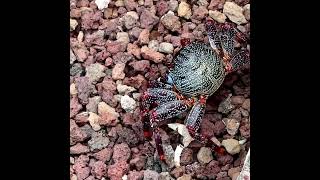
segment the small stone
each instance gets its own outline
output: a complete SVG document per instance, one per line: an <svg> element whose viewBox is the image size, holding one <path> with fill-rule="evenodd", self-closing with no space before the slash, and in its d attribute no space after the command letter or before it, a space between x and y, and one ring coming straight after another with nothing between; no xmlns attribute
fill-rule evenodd
<svg viewBox="0 0 320 180"><path fill-rule="evenodd" d="M216 177L217 180L225 180L229 179L227 176L227 172L223 171L222 171L218 173Z"/></svg>
<svg viewBox="0 0 320 180"><path fill-rule="evenodd" d="M88 141L88 145L89 145L91 151L93 151L100 150L104 148L108 145L110 141L108 137L107 138L104 130L100 130L102 131L94 132L92 135L91 140Z"/></svg>
<svg viewBox="0 0 320 180"><path fill-rule="evenodd" d="M137 26L139 17L137 13L134 11L130 11L128 12L124 15L122 19L123 21L124 26L128 29L132 29L133 27Z"/></svg>
<svg viewBox="0 0 320 180"><path fill-rule="evenodd" d="M209 16L216 21L220 23L225 23L226 19L226 16L222 13L216 10L212 11L213 10L209 10Z"/></svg>
<svg viewBox="0 0 320 180"><path fill-rule="evenodd" d="M222 121L225 123L226 127L228 133L233 136L234 135L238 132L238 129L240 125L240 122L239 122L235 119L224 118Z"/></svg>
<svg viewBox="0 0 320 180"><path fill-rule="evenodd" d="M178 16L180 17L184 17L186 19L190 19L190 18L192 14L192 12L190 6L187 2L183 1L181 1L178 8Z"/></svg>
<svg viewBox="0 0 320 180"><path fill-rule="evenodd" d="M136 0L124 0L124 4L127 10L130 11L131 11L137 8L138 6L137 2L134 1Z"/></svg>
<svg viewBox="0 0 320 180"><path fill-rule="evenodd" d="M139 141L138 137L137 136L132 129L131 129L124 127L125 128L121 128L117 130L117 133L119 137L117 142L122 143L120 142L124 142L130 146L128 147L131 147L136 146Z"/></svg>
<svg viewBox="0 0 320 180"><path fill-rule="evenodd" d="M135 158L130 160L130 165L135 167L137 170L141 170L144 169L146 161L146 157L144 156L139 156Z"/></svg>
<svg viewBox="0 0 320 180"><path fill-rule="evenodd" d="M198 20L200 21L205 18L208 14L208 12L207 8L203 6L199 6L199 7L194 9L193 12L192 19Z"/></svg>
<svg viewBox="0 0 320 180"><path fill-rule="evenodd" d="M71 31L75 30L78 24L77 20L74 19L70 19L70 31Z"/></svg>
<svg viewBox="0 0 320 180"><path fill-rule="evenodd" d="M135 109L137 105L134 99L128 96L129 95L125 95L121 97L121 101L120 101L122 109L123 109L127 112L133 112Z"/></svg>
<svg viewBox="0 0 320 180"><path fill-rule="evenodd" d="M88 77L90 82L96 83L98 80L106 75L104 72L105 68L104 66L98 63L93 63L95 64L91 64L91 65L86 67L86 77Z"/></svg>
<svg viewBox="0 0 320 180"><path fill-rule="evenodd" d="M81 62L83 62L88 58L89 52L85 47L81 47L83 48L74 49L74 52L76 56L78 61Z"/></svg>
<svg viewBox="0 0 320 180"><path fill-rule="evenodd" d="M96 91L95 87L91 82L89 78L90 77L77 77L76 79L75 77L75 82L77 89L78 93L78 97L81 103L83 104L87 104L89 101L89 96L95 92Z"/></svg>
<svg viewBox="0 0 320 180"><path fill-rule="evenodd" d="M197 4L200 6L205 6L206 8L209 4L207 0L198 0Z"/></svg>
<svg viewBox="0 0 320 180"><path fill-rule="evenodd" d="M141 28L145 29L149 29L150 31L157 23L158 25L159 19L159 17L158 17L154 14L149 11L150 10L144 9L146 10L143 10L140 16L140 20Z"/></svg>
<svg viewBox="0 0 320 180"><path fill-rule="evenodd" d="M78 180L76 175L74 173L71 178L71 180Z"/></svg>
<svg viewBox="0 0 320 180"><path fill-rule="evenodd" d="M107 167L105 163L102 161L97 161L93 163L91 167L91 174L95 176L96 178L100 179L105 175L107 171Z"/></svg>
<svg viewBox="0 0 320 180"><path fill-rule="evenodd" d="M147 46L143 46L141 49L141 54L143 57L144 58L150 60L151 60L156 63L159 63L163 61L165 57L166 56L162 54L153 50L153 49L148 48Z"/></svg>
<svg viewBox="0 0 320 180"><path fill-rule="evenodd" d="M90 169L91 168L87 167L89 161L89 157L85 155L81 155L75 160L75 164L73 166L74 172L76 173L77 177L77 179L82 180L86 179L89 175L90 173Z"/></svg>
<svg viewBox="0 0 320 180"><path fill-rule="evenodd" d="M197 158L200 163L204 164L209 163L212 159L213 161L213 156L210 148L205 147L201 147L197 155Z"/></svg>
<svg viewBox="0 0 320 180"><path fill-rule="evenodd" d="M148 29L144 29L144 31L143 29L139 36L138 40L142 46L143 45L148 44L149 40L150 31Z"/></svg>
<svg viewBox="0 0 320 180"><path fill-rule="evenodd" d="M112 158L114 162L127 161L128 161L131 156L131 151L128 145L129 144L123 143L119 144L114 145L113 149L113 153Z"/></svg>
<svg viewBox="0 0 320 180"><path fill-rule="evenodd" d="M135 44L128 43L130 44L127 45L127 49L128 53L134 55L136 58L141 59L141 51L139 47Z"/></svg>
<svg viewBox="0 0 320 180"><path fill-rule="evenodd" d="M84 69L83 68L81 64L79 63L75 63L75 65L74 63L70 69L70 75L73 76L80 76L83 72Z"/></svg>
<svg viewBox="0 0 320 180"><path fill-rule="evenodd" d="M156 40L151 40L150 42L149 40L148 48L149 48L155 51L158 51L159 47L159 42Z"/></svg>
<svg viewBox="0 0 320 180"><path fill-rule="evenodd" d="M113 69L112 72L112 77L115 81L116 80L124 79L125 75L124 71L125 65L124 63L118 63L120 64L116 64Z"/></svg>
<svg viewBox="0 0 320 180"><path fill-rule="evenodd" d="M96 114L92 112L89 112L89 115L88 120L93 130L96 131L100 130L101 128L99 124L100 120L101 121L99 116Z"/></svg>
<svg viewBox="0 0 320 180"><path fill-rule="evenodd" d="M185 166L186 165L191 164L193 161L193 150L189 148L184 148L181 155L180 160L181 165Z"/></svg>
<svg viewBox="0 0 320 180"><path fill-rule="evenodd" d="M178 1L176 0L170 0L168 3L168 9L171 11L175 12L177 10L178 6Z"/></svg>
<svg viewBox="0 0 320 180"><path fill-rule="evenodd" d="M113 61L115 64L119 64L121 63L125 64L129 61L133 59L133 56L127 52L120 52L114 55L113 56Z"/></svg>
<svg viewBox="0 0 320 180"><path fill-rule="evenodd" d="M240 173L240 167L236 167L234 168L230 168L228 171L228 176L232 178L233 178L234 174L238 173L239 171Z"/></svg>
<svg viewBox="0 0 320 180"><path fill-rule="evenodd" d="M223 9L223 13L233 22L239 25L242 24L247 23L247 21L244 15L243 14L243 8L237 5L236 3L232 2L225 2Z"/></svg>
<svg viewBox="0 0 320 180"><path fill-rule="evenodd" d="M134 91L135 91L137 90L133 87L132 87L125 85L119 84L117 85L117 89L119 93L119 94L124 95Z"/></svg>
<svg viewBox="0 0 320 180"><path fill-rule="evenodd" d="M70 94L72 95L76 95L77 93L76 85L73 83L70 85Z"/></svg>
<svg viewBox="0 0 320 180"><path fill-rule="evenodd" d="M231 104L231 95L232 97L231 93L228 97L219 104L218 111L219 112L226 114L227 114L232 110L236 107L235 106Z"/></svg>
<svg viewBox="0 0 320 180"><path fill-rule="evenodd" d="M82 112L78 114L77 114L74 119L75 119L75 122L80 125L86 124L88 121L89 113L87 112Z"/></svg>
<svg viewBox="0 0 320 180"><path fill-rule="evenodd" d="M83 42L84 36L84 35L83 31L79 31L79 35L78 33L77 39L79 42Z"/></svg>
<svg viewBox="0 0 320 180"><path fill-rule="evenodd" d="M144 72L148 70L149 68L150 70L150 61L146 60L141 60L139 61L134 61L129 63L129 65L133 67L134 71L139 71Z"/></svg>
<svg viewBox="0 0 320 180"><path fill-rule="evenodd" d="M163 16L162 16L161 20L160 20L163 25L168 29L173 32L178 31L180 30L181 26L181 22L179 21L179 17L175 16L173 12L171 11L170 11L167 13Z"/></svg>
<svg viewBox="0 0 320 180"><path fill-rule="evenodd" d="M123 84L130 86L132 86L136 88L137 89L138 89L143 86L147 85L147 81L144 76L140 75L142 74L137 74L139 75L133 77L127 78L127 77L123 80Z"/></svg>
<svg viewBox="0 0 320 180"><path fill-rule="evenodd" d="M93 158L94 157L98 160L103 161L101 162L106 162L110 161L113 151L112 148L107 148L109 147L105 148L96 153L93 154Z"/></svg>
<svg viewBox="0 0 320 180"><path fill-rule="evenodd" d="M144 176L143 180L158 180L160 175L159 174L158 172L151 170L148 169L144 171Z"/></svg>
<svg viewBox="0 0 320 180"><path fill-rule="evenodd" d="M119 0L115 1L115 6L118 7L123 7L124 5L124 1L122 0Z"/></svg>
<svg viewBox="0 0 320 180"><path fill-rule="evenodd" d="M116 125L119 120L118 121L119 116L120 116L118 112L115 111L115 109L108 105L104 102L100 102L98 105L98 113L101 118L101 122L98 123L101 125L107 125L112 126Z"/></svg>
<svg viewBox="0 0 320 180"><path fill-rule="evenodd" d="M172 54L174 49L173 45L171 43L163 42L161 44L160 42L159 48L159 52L167 53L168 54Z"/></svg>
<svg viewBox="0 0 320 180"><path fill-rule="evenodd" d="M245 100L246 99L242 96L232 96L231 99L231 103L235 105L242 105Z"/></svg>
<svg viewBox="0 0 320 180"><path fill-rule="evenodd" d="M157 1L156 5L157 11L157 15L161 17L163 15L169 10L168 6L168 2L164 0L160 0L158 1Z"/></svg>
<svg viewBox="0 0 320 180"><path fill-rule="evenodd" d="M81 130L75 122L74 120L70 120L70 144L73 145L77 143L77 142L81 142L85 140L87 137L85 133Z"/></svg>
<svg viewBox="0 0 320 180"><path fill-rule="evenodd" d="M246 19L246 20L250 21L250 4L246 4L243 8L243 13Z"/></svg>
<svg viewBox="0 0 320 180"><path fill-rule="evenodd" d="M177 178L181 176L185 173L185 167L183 166L179 166L181 167L177 167L173 169L170 173L173 177Z"/></svg>
<svg viewBox="0 0 320 180"><path fill-rule="evenodd" d="M240 172L237 172L233 174L231 178L233 179L231 180L237 180L239 175L240 175Z"/></svg>
<svg viewBox="0 0 320 180"><path fill-rule="evenodd" d="M121 162L117 162L114 164L109 166L108 168L107 175L110 179L111 180L118 180L122 179L123 175L125 175L129 170L129 164L124 161L119 161Z"/></svg>
<svg viewBox="0 0 320 180"><path fill-rule="evenodd" d="M174 178L168 173L170 172L161 172L159 178L159 180L174 180Z"/></svg>
<svg viewBox="0 0 320 180"><path fill-rule="evenodd" d="M86 106L87 111L95 113L97 113L97 111L98 103L101 102L101 97L99 96L95 96L91 98L89 98L89 101L87 105Z"/></svg>
<svg viewBox="0 0 320 180"><path fill-rule="evenodd" d="M221 144L225 147L227 152L232 155L239 153L241 148L239 143L240 142L234 139L225 139L227 140L223 140Z"/></svg>
<svg viewBox="0 0 320 180"><path fill-rule="evenodd" d="M127 178L128 176L128 180L143 180L143 175L144 175L143 171L138 171L134 170L129 172Z"/></svg>
<svg viewBox="0 0 320 180"><path fill-rule="evenodd" d="M124 52L126 49L127 44L123 42L119 41L107 41L106 43L107 51L111 53L112 54L117 54L119 52Z"/></svg>
<svg viewBox="0 0 320 180"><path fill-rule="evenodd" d="M250 113L250 99L247 99L243 102L242 107L243 108L249 111Z"/></svg>
<svg viewBox="0 0 320 180"><path fill-rule="evenodd" d="M192 180L192 179L191 175L187 174L184 174L184 175L176 179L179 180Z"/></svg>
<svg viewBox="0 0 320 180"><path fill-rule="evenodd" d="M116 41L123 42L124 44L128 44L130 42L129 38L129 34L126 32L118 32L117 35L116 39L118 40Z"/></svg>
<svg viewBox="0 0 320 180"><path fill-rule="evenodd" d="M77 143L76 145L70 147L70 154L81 154L88 153L90 151L88 147L89 146L82 145L81 143Z"/></svg>

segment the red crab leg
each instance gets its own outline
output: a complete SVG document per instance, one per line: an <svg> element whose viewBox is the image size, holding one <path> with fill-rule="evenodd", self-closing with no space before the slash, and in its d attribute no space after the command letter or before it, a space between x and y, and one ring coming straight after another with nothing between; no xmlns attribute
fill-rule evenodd
<svg viewBox="0 0 320 180"><path fill-rule="evenodd" d="M163 104L157 107L150 112L150 118L151 126L154 130L154 135L156 146L160 159L160 160L164 161L165 159L164 152L162 146L162 142L158 127L167 121L164 121L171 118L172 118L188 110L193 103L193 101L191 100L178 100L174 101L171 101Z"/></svg>
<svg viewBox="0 0 320 180"><path fill-rule="evenodd" d="M248 51L246 51L242 50L238 52L232 57L231 61L226 63L226 68L225 66L227 73L229 73L235 71L236 71L245 67L249 65L250 63L250 55Z"/></svg>
<svg viewBox="0 0 320 180"><path fill-rule="evenodd" d="M192 108L185 121L185 124L191 136L197 140L205 144L206 144L207 141L207 137L203 135L202 135L198 132L201 124L202 119L205 113L206 101L207 97L201 95L199 101L195 103L195 104Z"/></svg>
<svg viewBox="0 0 320 180"><path fill-rule="evenodd" d="M144 136L148 139L150 139L152 136L152 131L149 119L149 110L154 106L158 106L156 105L171 101L177 100L176 93L172 91L164 89L156 88L151 88L146 90L141 97L141 104L140 106L142 119L144 130ZM165 84L160 84L163 85Z"/></svg>

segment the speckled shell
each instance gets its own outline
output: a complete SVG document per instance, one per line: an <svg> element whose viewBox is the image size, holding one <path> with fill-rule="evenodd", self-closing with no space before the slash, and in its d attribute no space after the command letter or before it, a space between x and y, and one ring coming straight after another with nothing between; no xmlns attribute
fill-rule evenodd
<svg viewBox="0 0 320 180"><path fill-rule="evenodd" d="M180 50L180 52L175 56L174 61L174 67L171 71L169 75L172 79L174 84L178 91L184 95L191 96L207 95L210 96L220 87L224 80L226 74L224 66L223 61L209 45L199 42L194 42Z"/></svg>

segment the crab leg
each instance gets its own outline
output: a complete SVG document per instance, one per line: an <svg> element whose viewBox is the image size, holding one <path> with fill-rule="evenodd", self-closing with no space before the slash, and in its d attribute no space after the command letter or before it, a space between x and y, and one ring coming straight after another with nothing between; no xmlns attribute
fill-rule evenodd
<svg viewBox="0 0 320 180"><path fill-rule="evenodd" d="M141 112L142 120L144 128L144 136L147 138L151 138L152 134L152 130L150 125L149 116L149 111L153 106L157 106L159 104L165 103L171 101L177 100L177 98L175 92L169 90L157 88L151 88L146 90L141 97L141 108L140 106ZM159 85L165 85L163 83Z"/></svg>
<svg viewBox="0 0 320 180"><path fill-rule="evenodd" d="M208 138L204 136L199 133L199 129L201 124L202 119L205 113L205 106L207 97L201 96L199 101L195 103L187 117L185 121L185 124L191 136L197 140L205 144L206 144Z"/></svg>
<svg viewBox="0 0 320 180"><path fill-rule="evenodd" d="M156 146L161 161L165 160L164 153L162 146L162 142L161 137L159 133L159 126L166 122L164 121L166 120L175 117L186 111L190 108L192 102L191 102L187 100L177 100L175 101L171 101L163 104L157 107L150 112L150 117L151 127L154 131L154 135Z"/></svg>
<svg viewBox="0 0 320 180"><path fill-rule="evenodd" d="M226 71L229 73L241 69L250 64L250 55L248 51L247 51L242 50L238 52L232 57L231 61L226 63Z"/></svg>
<svg viewBox="0 0 320 180"><path fill-rule="evenodd" d="M213 49L219 54L220 54L221 50L221 48L220 39L218 35L219 31L219 26L216 25L218 24L213 21L214 20L208 19L205 24L206 29L209 41L210 44Z"/></svg>

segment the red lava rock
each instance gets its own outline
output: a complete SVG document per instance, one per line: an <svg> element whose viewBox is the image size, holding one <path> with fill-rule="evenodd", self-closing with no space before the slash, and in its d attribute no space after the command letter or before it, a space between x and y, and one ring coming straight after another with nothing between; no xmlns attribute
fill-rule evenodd
<svg viewBox="0 0 320 180"><path fill-rule="evenodd" d="M113 151L113 149L111 148L107 148L109 147L105 148L96 153L93 154L93 157L97 158L96 159L101 161L104 162L110 161Z"/></svg>
<svg viewBox="0 0 320 180"><path fill-rule="evenodd" d="M185 167L183 166L179 166L181 167L177 167L173 169L170 173L170 175L175 176L173 177L177 178L181 176L185 173Z"/></svg>
<svg viewBox="0 0 320 180"><path fill-rule="evenodd" d="M154 26L159 22L159 17L158 17L154 14L149 11L150 10L144 9L141 13L140 17L140 21L141 27L142 28L151 30L153 27Z"/></svg>
<svg viewBox="0 0 320 180"><path fill-rule="evenodd" d="M232 156L228 154L222 155L217 154L216 157L217 155L217 159L221 165L224 165L232 163L233 159L233 157Z"/></svg>
<svg viewBox="0 0 320 180"><path fill-rule="evenodd" d="M180 160L181 165L184 166L192 163L193 161L193 153L192 149L188 148L184 148L181 155Z"/></svg>
<svg viewBox="0 0 320 180"><path fill-rule="evenodd" d="M81 16L81 10L79 9L71 9L70 12L70 18L80 18Z"/></svg>
<svg viewBox="0 0 320 180"><path fill-rule="evenodd" d="M97 161L93 163L91 167L91 174L95 176L96 178L100 179L104 176L107 171L107 167L105 163L102 161Z"/></svg>
<svg viewBox="0 0 320 180"><path fill-rule="evenodd" d="M124 115L123 113L122 120L125 125L132 125L136 122L135 121L133 117L133 113L125 113Z"/></svg>
<svg viewBox="0 0 320 180"><path fill-rule="evenodd" d="M107 51L111 53L111 54L115 54L119 52L124 52L126 49L126 45L127 47L126 43L125 43L121 41L107 41L106 44Z"/></svg>
<svg viewBox="0 0 320 180"><path fill-rule="evenodd" d="M129 43L127 46L127 50L129 54L134 55L136 58L141 59L141 54L140 56L141 52L140 49L137 45Z"/></svg>
<svg viewBox="0 0 320 180"><path fill-rule="evenodd" d="M87 104L89 101L89 97L95 90L95 86L91 84L91 83L88 77L78 77L74 79L76 80L75 81L78 93L78 97L81 103L83 104Z"/></svg>
<svg viewBox="0 0 320 180"><path fill-rule="evenodd" d="M226 1L224 0L211 0L209 5L208 8L210 10L214 10L218 9L218 6L221 1Z"/></svg>
<svg viewBox="0 0 320 180"><path fill-rule="evenodd" d="M153 6L153 0L145 0L144 3L145 8L146 7L150 7Z"/></svg>
<svg viewBox="0 0 320 180"><path fill-rule="evenodd" d="M77 7L88 7L89 5L89 1L87 0L81 0L77 1L77 5L76 3Z"/></svg>
<svg viewBox="0 0 320 180"><path fill-rule="evenodd" d="M73 145L77 143L77 142L81 142L85 140L87 137L86 133L81 130L75 122L74 120L70 119L70 144Z"/></svg>
<svg viewBox="0 0 320 180"><path fill-rule="evenodd" d="M82 145L81 143L77 143L77 144L71 147L70 148L70 154L79 154L88 153L89 151L89 150L88 146Z"/></svg>
<svg viewBox="0 0 320 180"><path fill-rule="evenodd" d="M141 121L138 121L132 124L132 128L134 131L136 135L139 140L139 141L143 141L144 140L143 129L143 125Z"/></svg>
<svg viewBox="0 0 320 180"><path fill-rule="evenodd" d="M104 79L101 84L103 88L103 90L108 91L114 92L118 89L116 88L117 86L116 84L110 76L106 76L105 78L104 76Z"/></svg>
<svg viewBox="0 0 320 180"><path fill-rule="evenodd" d="M158 180L160 175L159 174L158 172L152 170L146 169L148 170L144 170L144 179L147 180Z"/></svg>
<svg viewBox="0 0 320 180"><path fill-rule="evenodd" d="M205 168L203 172L203 174L209 177L213 175L217 175L221 170L219 166L219 162L215 160L212 160Z"/></svg>
<svg viewBox="0 0 320 180"><path fill-rule="evenodd" d="M127 9L123 7L119 7L118 9L118 13L121 15L125 14L127 11Z"/></svg>
<svg viewBox="0 0 320 180"><path fill-rule="evenodd" d="M114 97L113 93L109 91L103 91L101 95L102 95L102 100L112 107L116 108L114 107L116 107L118 103L116 99Z"/></svg>
<svg viewBox="0 0 320 180"><path fill-rule="evenodd" d="M232 119L236 119L240 120L241 118L241 110L239 109L235 109L233 110L232 110L230 114L229 113L228 118Z"/></svg>
<svg viewBox="0 0 320 180"><path fill-rule="evenodd" d="M76 56L78 60L78 61L83 62L88 58L89 52L85 47L81 47L83 48L74 49L74 53Z"/></svg>
<svg viewBox="0 0 320 180"><path fill-rule="evenodd" d="M247 123L239 128L240 132L240 134L242 137L249 138L250 136L250 125L251 124Z"/></svg>
<svg viewBox="0 0 320 180"><path fill-rule="evenodd" d="M99 19L103 16L101 11L96 11L95 13L91 11L90 11L83 13L81 17L81 27L85 30L93 29L97 29L99 26L99 22L98 24Z"/></svg>
<svg viewBox="0 0 320 180"><path fill-rule="evenodd" d="M107 67L112 65L113 61L114 60L110 57L109 57L105 59L105 66L107 66Z"/></svg>
<svg viewBox="0 0 320 180"><path fill-rule="evenodd" d="M139 141L136 135L133 130L132 130L128 128L124 127L121 131L117 131L117 133L119 137L117 142L124 142L129 143L127 144L131 147L137 145L137 144Z"/></svg>
<svg viewBox="0 0 320 180"><path fill-rule="evenodd" d="M132 66L135 71L141 71L143 72L148 70L149 68L150 70L150 62L147 60L142 60L138 61L134 61L128 64L131 66Z"/></svg>
<svg viewBox="0 0 320 180"><path fill-rule="evenodd" d="M128 180L143 180L144 174L144 172L143 171L139 171L133 170L134 171L129 171L127 178L128 176Z"/></svg>
<svg viewBox="0 0 320 180"><path fill-rule="evenodd" d="M221 121L217 121L214 126L213 130L215 135L219 136L219 135L225 131L225 126L223 122Z"/></svg>
<svg viewBox="0 0 320 180"><path fill-rule="evenodd" d="M91 176L89 176L84 180L96 180L94 176L90 175Z"/></svg>
<svg viewBox="0 0 320 180"><path fill-rule="evenodd" d="M97 30L99 31L96 31L91 34L85 34L85 38L84 42L87 47L91 47L89 46L96 45L103 46L105 43L104 34L106 33L102 30Z"/></svg>
<svg viewBox="0 0 320 180"><path fill-rule="evenodd" d="M139 156L135 158L130 160L130 165L135 167L136 169L140 171L141 170L145 168L146 158L145 156Z"/></svg>
<svg viewBox="0 0 320 180"><path fill-rule="evenodd" d="M113 69L112 72L112 77L115 81L116 80L124 79L125 75L124 71L125 65L124 63L118 63L120 64L116 64Z"/></svg>
<svg viewBox="0 0 320 180"><path fill-rule="evenodd" d="M214 128L215 127L214 123L210 122L210 120L206 118L203 118L202 122L201 123L201 134L211 137L212 136L214 136L214 131L215 133Z"/></svg>
<svg viewBox="0 0 320 180"><path fill-rule="evenodd" d="M245 99L242 105L242 108L246 109L246 110L250 111L250 99Z"/></svg>
<svg viewBox="0 0 320 180"><path fill-rule="evenodd" d="M132 30L129 31L129 38L135 40L137 40L139 36L142 31L142 29L138 27L133 27Z"/></svg>
<svg viewBox="0 0 320 180"><path fill-rule="evenodd" d="M82 108L82 106L79 102L77 97L75 95L70 101L70 118L76 115Z"/></svg>
<svg viewBox="0 0 320 180"><path fill-rule="evenodd" d="M171 36L170 41L174 47L177 47L181 45L181 38L177 36Z"/></svg>
<svg viewBox="0 0 320 180"><path fill-rule="evenodd" d="M112 159L115 161L113 162L126 161L130 158L131 155L131 151L128 145L129 144L123 143L119 144L114 145L113 150L113 154Z"/></svg>
<svg viewBox="0 0 320 180"><path fill-rule="evenodd" d="M137 1L136 3L135 0L124 0L124 4L127 10L130 11L131 11L138 7Z"/></svg>
<svg viewBox="0 0 320 180"><path fill-rule="evenodd" d="M141 45L144 45L149 43L149 37L150 33L149 29L143 29L140 34L138 40Z"/></svg>
<svg viewBox="0 0 320 180"><path fill-rule="evenodd" d="M192 14L192 18L196 19L197 20L201 20L207 16L208 15L208 11L206 7L204 6L200 6L196 8L194 8L194 10Z"/></svg>
<svg viewBox="0 0 320 180"><path fill-rule="evenodd" d="M130 54L126 52L119 52L114 55L113 56L113 61L115 64L126 63L134 58L133 57L131 54Z"/></svg>
<svg viewBox="0 0 320 180"><path fill-rule="evenodd" d="M110 20L106 20L102 21L102 23L99 27L99 29L104 30L106 35L111 35L111 33L113 33L117 32L118 28L118 21L114 19Z"/></svg>
<svg viewBox="0 0 320 180"><path fill-rule="evenodd" d="M196 173L197 174L201 174L203 172L204 166L202 165L198 162L195 162L191 164L186 166L185 169L186 169L186 173L188 174L192 174Z"/></svg>
<svg viewBox="0 0 320 180"><path fill-rule="evenodd" d="M145 85L146 87L147 83L146 79L142 75L138 74L137 76L131 77L130 78L126 77L124 78L123 83L125 85L131 86L137 89L138 89L143 85Z"/></svg>
<svg viewBox="0 0 320 180"><path fill-rule="evenodd" d="M107 175L110 179L111 180L118 180L122 179L122 176L126 174L129 170L129 164L127 162L123 161L119 161L114 164L109 166L108 168Z"/></svg>
<svg viewBox="0 0 320 180"><path fill-rule="evenodd" d="M99 52L95 55L95 60L101 62L105 60L106 60L106 58L110 56L110 53L105 50L107 49L105 49ZM112 60L111 58L111 62L112 64Z"/></svg>
<svg viewBox="0 0 320 180"><path fill-rule="evenodd" d="M145 142L142 146L142 144L139 145L140 153L147 156L153 156L154 154L155 149L149 142Z"/></svg>
<svg viewBox="0 0 320 180"><path fill-rule="evenodd" d="M143 57L144 58L150 60L151 60L156 63L159 63L163 61L165 57L166 56L161 53L157 52L152 49L148 48L147 46L143 46L141 49L141 54Z"/></svg>
<svg viewBox="0 0 320 180"><path fill-rule="evenodd" d="M239 105L243 104L243 103L245 100L246 99L242 96L232 96L231 99L231 103L235 105Z"/></svg>
<svg viewBox="0 0 320 180"><path fill-rule="evenodd" d="M168 4L166 1L162 0L161 0L157 2L156 5L157 11L157 15L160 17L164 15L169 9Z"/></svg>
<svg viewBox="0 0 320 180"><path fill-rule="evenodd" d="M229 180L232 178L228 177L227 176L227 172L223 171L222 171L218 173L216 177L217 180L219 179L220 180Z"/></svg>
<svg viewBox="0 0 320 180"><path fill-rule="evenodd" d="M91 168L87 167L89 161L89 157L85 155L80 155L75 161L75 165L74 163L73 168L77 176L77 179L82 180L88 177L90 173L90 169Z"/></svg>
<svg viewBox="0 0 320 180"><path fill-rule="evenodd" d="M173 32L178 31L180 30L181 26L181 22L179 21L179 17L178 17L171 13L168 13L163 16L162 16L161 20L160 20L163 25L169 30Z"/></svg>

